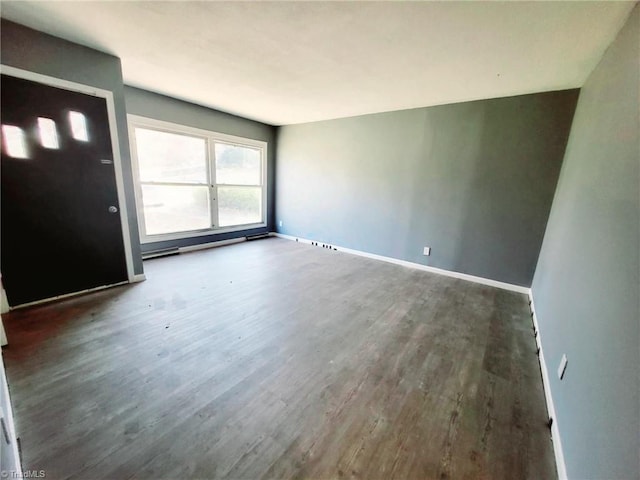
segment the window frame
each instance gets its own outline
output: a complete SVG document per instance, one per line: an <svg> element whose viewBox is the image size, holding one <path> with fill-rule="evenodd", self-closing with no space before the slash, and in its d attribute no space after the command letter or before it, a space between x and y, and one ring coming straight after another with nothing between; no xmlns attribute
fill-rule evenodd
<svg viewBox="0 0 640 480"><path fill-rule="evenodd" d="M264 141L246 138L202 129L132 114L127 115L130 144L134 188L140 240L142 244L152 243L162 241L183 239L225 233L243 231L267 226L267 171L268 143ZM208 187L212 227L202 229L160 234L147 234L142 193L142 185L147 183L159 185L175 183L176 182L141 182L140 177L135 129L142 128L166 133L189 136L204 139L206 143L207 183L196 185ZM260 161L260 185L240 185L261 188L261 222L221 227L219 225L217 202L218 202L218 186L235 186L224 184L218 185L216 181L216 171L215 142L256 149L261 152ZM190 182L179 185L190 186Z"/></svg>

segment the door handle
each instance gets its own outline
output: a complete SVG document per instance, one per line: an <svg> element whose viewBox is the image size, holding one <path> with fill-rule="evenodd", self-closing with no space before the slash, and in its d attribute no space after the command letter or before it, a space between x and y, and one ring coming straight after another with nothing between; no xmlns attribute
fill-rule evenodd
<svg viewBox="0 0 640 480"><path fill-rule="evenodd" d="M113 206L109 206L108 209L109 213L116 213L118 212L118 208L117 207L112 205Z"/></svg>

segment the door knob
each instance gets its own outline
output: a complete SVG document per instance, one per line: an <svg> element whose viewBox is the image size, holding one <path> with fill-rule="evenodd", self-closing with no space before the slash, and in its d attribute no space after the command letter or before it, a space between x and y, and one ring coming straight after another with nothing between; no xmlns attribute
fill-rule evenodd
<svg viewBox="0 0 640 480"><path fill-rule="evenodd" d="M109 206L108 209L109 213L116 213L118 212L118 208L117 207L112 205L113 206Z"/></svg>

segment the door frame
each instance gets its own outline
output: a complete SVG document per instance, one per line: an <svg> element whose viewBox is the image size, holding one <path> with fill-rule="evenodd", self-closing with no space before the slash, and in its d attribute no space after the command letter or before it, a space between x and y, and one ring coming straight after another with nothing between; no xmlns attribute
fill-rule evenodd
<svg viewBox="0 0 640 480"><path fill-rule="evenodd" d="M126 265L128 283L136 282L134 271L131 238L128 220L128 211L124 187L124 180L116 118L113 92L95 87L61 79L5 65L0 63L0 73L46 85L105 99L107 108L108 123L111 140L118 202ZM40 303L50 299L43 299L36 303ZM81 292L75 292L64 296L73 295ZM112 284L117 286L123 282Z"/></svg>

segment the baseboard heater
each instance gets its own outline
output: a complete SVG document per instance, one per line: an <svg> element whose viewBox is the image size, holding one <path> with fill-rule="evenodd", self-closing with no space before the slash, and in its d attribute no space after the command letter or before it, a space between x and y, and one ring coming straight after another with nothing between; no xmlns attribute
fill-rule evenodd
<svg viewBox="0 0 640 480"><path fill-rule="evenodd" d="M150 251L142 254L143 260L159 257L173 255L212 248L248 241L269 237L268 232L263 234L258 234L218 241L179 247L175 247L164 249Z"/></svg>
<svg viewBox="0 0 640 480"><path fill-rule="evenodd" d="M245 237L247 241L251 241L260 239L267 238L270 236L268 233L260 233L262 234L249 235Z"/></svg>
<svg viewBox="0 0 640 480"><path fill-rule="evenodd" d="M153 258L172 255L176 255L180 253L179 249L176 247L168 249L156 250L142 253L142 259L145 260Z"/></svg>

